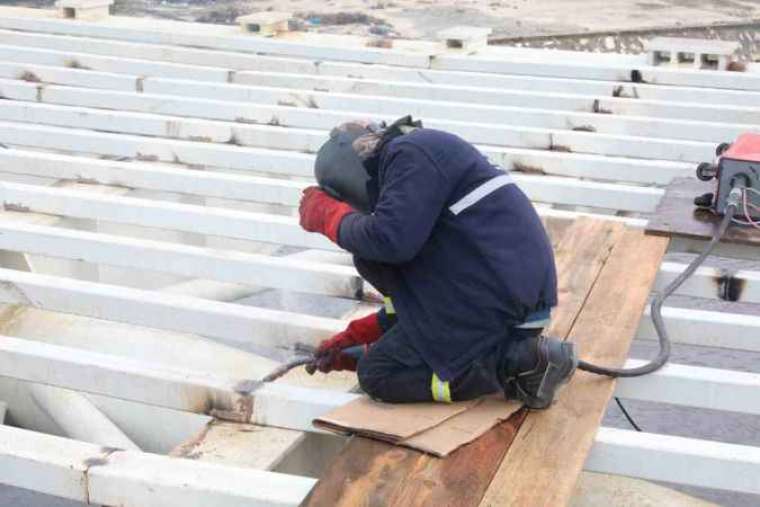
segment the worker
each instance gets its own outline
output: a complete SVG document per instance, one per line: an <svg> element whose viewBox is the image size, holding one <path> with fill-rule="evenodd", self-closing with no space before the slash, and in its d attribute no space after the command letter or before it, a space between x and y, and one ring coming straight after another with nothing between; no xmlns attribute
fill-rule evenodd
<svg viewBox="0 0 760 507"><path fill-rule="evenodd" d="M360 387L373 399L392 403L466 400L497 392L537 409L549 407L559 387L570 379L578 364L573 344L542 336L553 306L557 305L556 273L552 249L545 230L531 203L504 169L494 166L473 146L453 134L426 128L407 116L390 125L351 121L334 129L316 157L315 173L319 187L305 188L300 206L300 225L307 231L321 233L353 255L358 272L386 297L386 305L379 312L351 322L346 330L319 344L311 371L357 370Z"/></svg>

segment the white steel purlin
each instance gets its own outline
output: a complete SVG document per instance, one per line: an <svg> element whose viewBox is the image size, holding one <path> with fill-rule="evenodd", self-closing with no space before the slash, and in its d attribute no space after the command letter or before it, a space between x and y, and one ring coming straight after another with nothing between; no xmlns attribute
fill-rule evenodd
<svg viewBox="0 0 760 507"><path fill-rule="evenodd" d="M298 41L286 41L268 38L239 36L236 28L211 25L181 27L170 22L154 21L145 24L133 19L126 23L117 17L100 23L68 23L44 18L30 19L17 10L6 8L6 15L0 21L0 27L15 30L63 34L135 42L188 46L293 57L380 64L390 64L405 67L515 74L595 79L605 81L628 81L631 77L631 65L613 65L580 60L572 61L557 60L538 63L528 58L515 57L508 51L490 54L484 57L468 55L443 55L436 45L428 45L426 50L414 51L343 47L338 48ZM749 90L760 90L760 78L752 75L727 76L724 72L673 70L648 66L642 61L640 66L642 80L649 83ZM163 30L172 27L176 30Z"/></svg>
<svg viewBox="0 0 760 507"><path fill-rule="evenodd" d="M182 204L130 197L103 197L80 191L10 183L0 183L0 197L6 209L37 212L108 221L227 237L284 244L306 248L337 250L337 246L322 237L304 232L299 226L296 219L280 215L249 212L220 208L207 208L197 205Z"/></svg>
<svg viewBox="0 0 760 507"><path fill-rule="evenodd" d="M59 64L54 55L65 51L69 58L81 58L85 65L99 71L182 78L186 76L172 72L173 66L185 64L197 71L188 77L197 80L228 81L230 71L288 72L300 74L425 83L507 89L523 89L574 94L610 96L616 94L624 98L638 98L648 100L677 101L705 104L745 106L749 99L751 103L757 92L742 90L691 86L681 83L678 87L625 81L603 81L586 78L543 77L529 74L497 74L480 71L417 69L377 64L373 65L327 60L313 60L216 50L127 42L94 38L4 30L0 30L4 43L13 45L11 61L47 64ZM224 67L228 74L221 79L218 73L219 66ZM698 73L696 77L704 77L705 73ZM150 65L148 73L143 65ZM140 59L135 60L133 55L139 55Z"/></svg>
<svg viewBox="0 0 760 507"><path fill-rule="evenodd" d="M77 259L93 263L167 272L190 277L236 283L242 280L254 280L259 286L313 293L346 298L356 298L362 295L364 282L352 267L320 263L312 263L304 260L183 245L158 241L144 240L100 233L93 233L0 220L0 249L54 257Z"/></svg>
<svg viewBox="0 0 760 507"><path fill-rule="evenodd" d="M127 105L119 103L115 94L111 107L115 112L79 107L61 107L57 104L32 103L28 104L6 103L0 111L0 120L45 124L53 126L73 126L108 131L114 128L114 116L122 118L118 132L217 143L233 143L240 146L263 146L276 149L316 152L325 134L320 129L329 130L328 124L362 116L355 113L326 112L334 118L324 118L322 112L314 112L308 119L303 114L288 122L288 110L271 110L266 116L268 125L253 125L241 122L240 117L229 118L230 122L182 118L154 114L125 112ZM622 127L620 133L608 133L595 127L594 120L588 121L584 116L576 121L569 117L559 117L549 123L531 121L537 114L522 109L515 111L503 111L504 115L523 127L494 124L439 120L432 119L426 123L431 127L444 129L461 134L476 143L491 146L520 146L527 143L526 148L536 148L533 143L541 142L542 136L551 136L542 142L564 147L568 150L586 153L604 154L608 152L626 155L626 150L616 149L617 142L624 141L631 145L627 150L652 151L651 155L642 155L647 158L688 160L699 156L712 145L694 141L703 132L709 130L713 144L735 137L749 127L745 125L727 125L716 129L703 122L662 122L659 129L654 129L646 135L655 136L674 130L690 140L673 140L670 152L654 139L641 137L643 129ZM291 127L292 136L284 138L282 126ZM46 88L38 98L46 99L51 91ZM101 100L107 95L96 91L96 98ZM525 137L526 127L536 138ZM386 110L381 119L392 119ZM561 131L569 126L579 132ZM590 136L580 130L588 130L597 134ZM690 134L694 126L698 127L696 133ZM5 87L18 86L16 82ZM483 147L486 152L494 148ZM597 118L606 116L588 115ZM528 116L528 121L519 119ZM538 123L534 129L531 123Z"/></svg>
<svg viewBox="0 0 760 507"><path fill-rule="evenodd" d="M5 426L0 426L0 467L4 472L3 479L4 483L86 503L120 505L139 505L155 507L179 500L185 505L200 507L215 505L236 506L288 506L297 505L313 485L315 479L256 470L119 450Z"/></svg>
<svg viewBox="0 0 760 507"><path fill-rule="evenodd" d="M0 269L0 303L19 304L42 309L174 331L191 333L243 344L261 349L288 350L299 344L315 346L318 341L342 330L344 326L340 320L295 313L206 300L201 298L124 287L5 269Z"/></svg>
<svg viewBox="0 0 760 507"><path fill-rule="evenodd" d="M421 116L427 126L461 134L512 174L545 219L606 218L642 228L672 178L692 175L696 162L710 161L716 143L729 140L760 122L758 74L652 68L633 55L614 63L602 56L542 56L541 51L489 48L471 56L445 54L437 44L398 42L402 50L363 48L351 37L343 47L322 44L315 34L294 42L240 35L235 27L112 18L97 23L61 21L39 11L0 7L0 144L0 200L7 210L0 217L0 250L20 263L0 268L0 303L34 309L34 315L79 315L103 320L92 328L107 336L106 320L151 328L130 352L102 341L109 337L74 338L4 337L0 340L0 400L5 382L13 379L44 396L44 389L70 388L113 403L129 400L151 410L170 409L202 420L211 409L230 410L239 400L252 401L251 423L312 432L311 419L357 396L285 383L258 386L255 382L275 363L244 351L201 369L202 356L173 365L171 345L155 345L156 362L149 361L157 330L189 333L187 341L169 332L166 340L215 352L206 338L252 346L258 353L314 343L344 327L341 320L175 293L126 287L116 277L107 283L86 282L86 269L46 272L46 261L78 263L100 271L112 268L176 276L175 290L200 286L199 296L230 294L231 300L251 293L239 284L346 299L358 298L370 291L333 243L303 232L292 215L303 188L312 183L313 155L332 126L346 120L371 116L387 120L410 113ZM297 505L312 486L313 479L121 451L103 454L100 447L11 428L0 428L0 482L106 505L165 505L180 499L190 505ZM587 469L756 494L760 462L757 448L601 428ZM674 364L647 378L620 381L616 394L621 397L757 415L758 375ZM669 306L662 312L676 343L760 352L760 317ZM716 280L726 275L742 286L740 301L758 303L757 271L729 273L706 267L681 289L683 295L727 299ZM254 241L316 250L280 258L260 253ZM663 262L657 284L660 288L684 268L680 262ZM252 373L225 376L218 371L251 357ZM118 420L143 436L146 422L123 417ZM646 314L637 335L650 341L654 334ZM17 270L26 261L37 273ZM631 82L634 69L645 82Z"/></svg>
<svg viewBox="0 0 760 507"><path fill-rule="evenodd" d="M601 427L586 464L588 470L683 484L757 494L760 490L757 478L757 469L760 463L760 450L755 447L664 435Z"/></svg>

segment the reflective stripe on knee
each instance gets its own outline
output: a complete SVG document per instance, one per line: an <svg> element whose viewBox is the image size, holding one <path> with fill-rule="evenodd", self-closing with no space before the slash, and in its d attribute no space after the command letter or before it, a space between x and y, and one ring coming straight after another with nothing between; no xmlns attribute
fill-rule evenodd
<svg viewBox="0 0 760 507"><path fill-rule="evenodd" d="M395 310L391 297L384 297L384 303L386 314L391 315L395 314Z"/></svg>
<svg viewBox="0 0 760 507"><path fill-rule="evenodd" d="M445 382L440 380L440 379L434 372L431 378L431 389L433 400L437 402L452 403L451 395L450 390L450 386L448 381Z"/></svg>

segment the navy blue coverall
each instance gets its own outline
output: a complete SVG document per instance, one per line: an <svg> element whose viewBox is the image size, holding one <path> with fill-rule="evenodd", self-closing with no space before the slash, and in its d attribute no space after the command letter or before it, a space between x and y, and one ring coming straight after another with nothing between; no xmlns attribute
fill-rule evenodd
<svg viewBox="0 0 760 507"><path fill-rule="evenodd" d="M371 214L351 213L341 221L337 243L353 254L358 271L392 301L396 317L380 312L385 334L358 363L359 385L372 397L388 402L457 401L499 391L510 365L510 348L514 342L540 332L540 323L531 330L519 328L528 321L542 321L557 302L555 264L549 239L531 203L504 170L491 164L475 147L455 135L430 129L420 129L387 142L376 158L364 163L370 175L368 186L373 205Z"/></svg>

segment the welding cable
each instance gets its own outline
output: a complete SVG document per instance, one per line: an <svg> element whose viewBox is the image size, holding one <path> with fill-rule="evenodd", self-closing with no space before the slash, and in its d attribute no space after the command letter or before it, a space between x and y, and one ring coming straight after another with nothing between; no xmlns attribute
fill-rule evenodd
<svg viewBox="0 0 760 507"><path fill-rule="evenodd" d="M635 421L629 413L623 404L619 397L614 397L615 401L622 413L629 423L634 429L635 431L639 432L643 431L639 425Z"/></svg>
<svg viewBox="0 0 760 507"><path fill-rule="evenodd" d="M728 198L724 216L711 240L699 256L692 261L683 272L662 291L652 299L650 314L658 337L660 348L658 355L648 363L634 368L611 368L599 366L580 360L578 366L580 370L586 371L594 374L612 377L634 377L646 375L659 369L667 363L671 352L671 342L661 312L664 301L670 296L701 266L723 237L732 220L734 214L738 209L744 193L743 188L737 187L732 188Z"/></svg>

